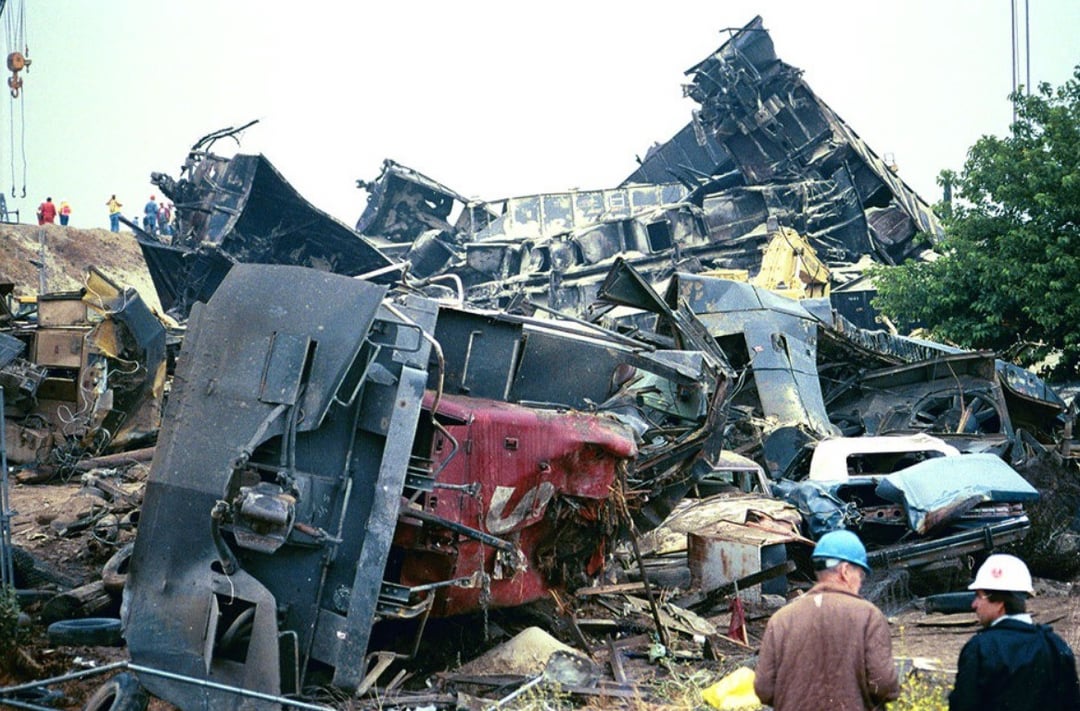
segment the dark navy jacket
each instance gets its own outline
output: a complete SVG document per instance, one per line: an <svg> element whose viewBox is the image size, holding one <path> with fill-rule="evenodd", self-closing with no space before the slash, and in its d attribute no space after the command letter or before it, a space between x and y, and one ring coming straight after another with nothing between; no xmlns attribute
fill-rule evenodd
<svg viewBox="0 0 1080 711"><path fill-rule="evenodd" d="M1074 656L1066 643L1046 625L1034 625L1013 619L1005 619L992 626L981 630L966 643L960 654L955 686L949 697L949 711L1019 711L1028 709L1042 711L1080 711L1080 693Z"/></svg>

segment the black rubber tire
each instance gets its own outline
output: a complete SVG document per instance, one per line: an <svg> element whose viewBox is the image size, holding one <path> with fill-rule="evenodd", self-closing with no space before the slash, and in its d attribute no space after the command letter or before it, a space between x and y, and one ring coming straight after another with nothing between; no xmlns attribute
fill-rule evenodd
<svg viewBox="0 0 1080 711"><path fill-rule="evenodd" d="M76 580L52 570L30 553L17 546L11 546L15 589L34 589L42 587L48 584L53 584L69 588L77 587L80 583Z"/></svg>
<svg viewBox="0 0 1080 711"><path fill-rule="evenodd" d="M87 701L83 707L82 711L145 711L149 700L149 695L139 682L135 676L127 672L121 672L113 677L100 687Z"/></svg>
<svg viewBox="0 0 1080 711"><path fill-rule="evenodd" d="M121 620L114 618L84 618L78 619L61 620L48 625L47 632L49 643L53 645L84 646L122 646Z"/></svg>
<svg viewBox="0 0 1080 711"><path fill-rule="evenodd" d="M116 594L121 594L126 583L129 562L133 551L134 543L128 543L123 546L107 561L102 570L101 578L106 591Z"/></svg>

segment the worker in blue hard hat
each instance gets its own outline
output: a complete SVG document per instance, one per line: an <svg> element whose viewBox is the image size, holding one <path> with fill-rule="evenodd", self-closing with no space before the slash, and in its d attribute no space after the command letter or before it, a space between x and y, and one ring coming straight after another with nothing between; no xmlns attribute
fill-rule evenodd
<svg viewBox="0 0 1080 711"><path fill-rule="evenodd" d="M845 530L828 532L818 541L811 556L815 569L816 583L808 592L777 611L768 622L760 648L755 674L754 689L760 700L778 711L799 710L876 709L899 696L899 681L891 650L891 639L886 617L876 606L858 595L863 582L870 571L865 548L856 534Z"/></svg>
<svg viewBox="0 0 1080 711"><path fill-rule="evenodd" d="M1080 710L1080 692L1074 655L1068 644L1047 625L1036 625L1026 610L1026 598L1034 593L1032 578L1026 564L1019 558L1006 554L992 554L982 564L969 588L976 593L971 606L983 628L966 643L960 654L954 688L949 697L950 711L991 711L999 709Z"/></svg>

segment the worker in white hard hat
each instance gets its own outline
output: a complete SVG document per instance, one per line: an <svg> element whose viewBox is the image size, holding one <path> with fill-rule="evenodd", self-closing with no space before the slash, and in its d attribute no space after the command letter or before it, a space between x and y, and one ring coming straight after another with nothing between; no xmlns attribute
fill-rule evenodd
<svg viewBox="0 0 1080 711"><path fill-rule="evenodd" d="M899 696L898 674L891 653L891 638L887 619L875 605L859 595L862 584L871 571L864 546L856 534L845 529L825 533L818 541L811 556L818 581L806 594L790 602L774 614L767 624L756 663L754 689L761 702L778 711L828 711L884 708L885 703Z"/></svg>
<svg viewBox="0 0 1080 711"><path fill-rule="evenodd" d="M1017 557L1006 554L995 554L988 557L979 569L969 589L976 592L971 606L983 628L965 644L960 654L955 685L949 697L949 711L991 711L995 709L1053 711L1060 710L1080 711L1080 690L1073 651L1048 625L1036 625L1026 610L1026 599L1034 593L1031 575L1025 563Z"/></svg>

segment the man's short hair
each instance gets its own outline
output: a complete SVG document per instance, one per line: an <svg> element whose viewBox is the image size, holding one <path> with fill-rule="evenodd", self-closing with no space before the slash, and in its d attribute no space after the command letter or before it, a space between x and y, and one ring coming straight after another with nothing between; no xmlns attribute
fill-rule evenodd
<svg viewBox="0 0 1080 711"><path fill-rule="evenodd" d="M988 591L986 593L986 598L992 602L1000 602L1004 603L1005 614L1010 615L1022 614L1026 612L1026 594L1009 591Z"/></svg>

